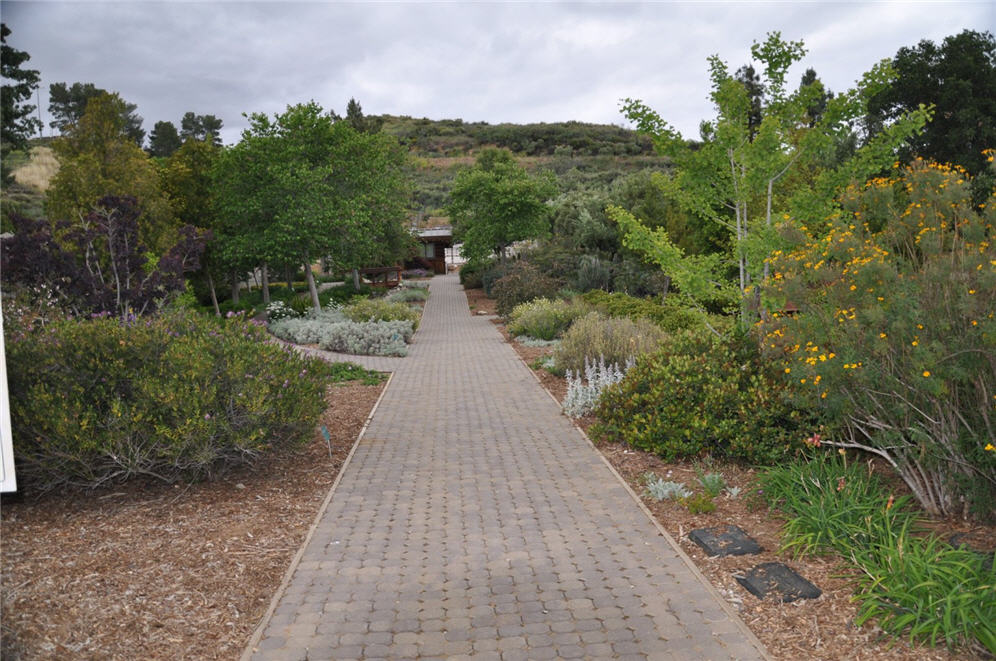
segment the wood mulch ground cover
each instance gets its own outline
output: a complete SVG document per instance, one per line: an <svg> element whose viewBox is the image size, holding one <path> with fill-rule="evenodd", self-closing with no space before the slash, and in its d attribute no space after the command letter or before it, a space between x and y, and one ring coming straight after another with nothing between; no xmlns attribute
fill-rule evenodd
<svg viewBox="0 0 996 661"><path fill-rule="evenodd" d="M66 493L20 502L4 499L0 527L2 538L2 659L236 659L262 617L383 387L352 383L330 386L327 409L320 420L331 433L331 453L319 430L306 446L262 459L252 470L241 469L209 481L177 487L155 483L131 484L90 494Z"/></svg>
<svg viewBox="0 0 996 661"><path fill-rule="evenodd" d="M624 479L694 563L767 648L773 658L789 661L801 659L835 661L840 659L914 661L957 661L982 658L966 650L951 652L943 647L931 649L888 637L871 622L856 628L857 605L851 602L853 590L849 577L852 570L836 557L795 558L789 553L779 553L783 520L749 496L756 491L755 470L727 462L668 463L651 453L635 450L621 443L599 442L595 446ZM698 470L721 473L727 485L741 487L743 495L733 500L725 495L715 500L717 507L714 513L693 515L677 501L656 501L646 495L642 479L648 471L693 488L698 486ZM782 561L822 590L820 598L783 604L771 597L761 600L746 591L733 577L763 562ZM687 537L690 530L727 524L738 525L762 546L761 554L745 556L711 557ZM928 526L946 538L955 533L965 533L976 548L996 548L996 529L958 521L934 521ZM527 347L511 339L498 317L493 321L527 365L535 365L538 358L552 354L552 349ZM565 379L533 367L533 373L556 401L563 401L567 388ZM468 299L475 300L478 310L485 307L482 290L468 290ZM596 420L589 417L574 421L586 432ZM906 489L901 482L892 478L897 497Z"/></svg>

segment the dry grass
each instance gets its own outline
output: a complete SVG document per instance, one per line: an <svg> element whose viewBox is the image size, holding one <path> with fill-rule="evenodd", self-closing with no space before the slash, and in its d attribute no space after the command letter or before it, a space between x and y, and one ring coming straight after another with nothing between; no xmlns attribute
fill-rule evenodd
<svg viewBox="0 0 996 661"><path fill-rule="evenodd" d="M59 164L52 149L44 146L37 146L32 148L29 162L16 169L12 174L17 183L33 188L44 193L48 189L51 180L59 169Z"/></svg>

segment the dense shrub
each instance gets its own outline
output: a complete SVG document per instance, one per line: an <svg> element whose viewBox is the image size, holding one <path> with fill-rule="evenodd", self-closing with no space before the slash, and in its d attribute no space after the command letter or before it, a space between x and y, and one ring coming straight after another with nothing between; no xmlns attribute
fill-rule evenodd
<svg viewBox="0 0 996 661"><path fill-rule="evenodd" d="M770 463L780 458L812 429L810 420L787 404L783 387L764 370L751 340L721 340L708 333L685 331L671 336L659 352L640 358L621 383L604 391L596 412L599 422L593 432L600 437L621 440L635 447L653 452L669 460L708 454L761 463Z"/></svg>
<svg viewBox="0 0 996 661"><path fill-rule="evenodd" d="M489 295L495 297L497 313L505 317L518 305L542 297L553 298L557 293L563 283L542 273L534 266L526 262L518 262L510 266L506 274L495 282Z"/></svg>
<svg viewBox="0 0 996 661"><path fill-rule="evenodd" d="M507 274L511 270L511 265L499 264L494 264L481 272L481 282L486 296L490 297L494 296L493 290L496 282Z"/></svg>
<svg viewBox="0 0 996 661"><path fill-rule="evenodd" d="M222 321L187 312L171 312L160 317L123 322L110 318L58 321L34 332L8 336L7 353L12 428L18 473L32 489L47 490L70 485L90 488L142 474L169 481L199 478L231 464L251 462L267 450L307 439L324 407L326 365L265 342L263 330L238 318Z"/></svg>
<svg viewBox="0 0 996 661"><path fill-rule="evenodd" d="M552 300L545 298L541 298L525 303L519 304L514 308L509 316L508 330L514 336L525 335L533 338L545 340L552 340L564 332L576 318L585 313L585 307L578 303L561 300Z"/></svg>
<svg viewBox="0 0 996 661"><path fill-rule="evenodd" d="M460 281L465 289L478 289L483 287L482 274L492 266L492 262L469 261L461 266L459 272Z"/></svg>
<svg viewBox="0 0 996 661"><path fill-rule="evenodd" d="M611 262L606 262L593 255L583 255L578 261L573 281L578 291L585 292L595 290L608 290L612 288L612 267Z"/></svg>
<svg viewBox="0 0 996 661"><path fill-rule="evenodd" d="M702 313L683 306L673 298L666 298L663 303L649 298L639 298L619 292L611 293L599 290L585 292L581 297L586 303L606 315L612 317L627 317L631 319L645 318L653 322L665 331L671 332L691 328L704 328Z"/></svg>
<svg viewBox="0 0 996 661"><path fill-rule="evenodd" d="M562 340L555 353L556 364L559 371L569 370L579 374L583 369L586 361L596 361L602 358L608 363L624 364L642 354L656 350L665 338L664 332L652 323L644 319L612 318L593 312L577 319L565 333Z"/></svg>
<svg viewBox="0 0 996 661"><path fill-rule="evenodd" d="M981 517L996 517L996 424L993 417L996 365L996 197L981 211L972 204L969 177L954 168L917 161L911 166L845 191L839 214L813 231L803 227L785 228L786 238L795 239L796 249L776 252L771 262L773 277L765 291L779 307L790 301L799 311L790 317L774 316L766 326L765 346L801 406L819 411L828 442L863 449L887 458L929 513L936 515L966 515L970 506Z"/></svg>
<svg viewBox="0 0 996 661"><path fill-rule="evenodd" d="M355 301L341 310L348 320L356 322L403 321L410 322L416 329L421 315L418 310L402 302L396 302L380 299L367 299Z"/></svg>

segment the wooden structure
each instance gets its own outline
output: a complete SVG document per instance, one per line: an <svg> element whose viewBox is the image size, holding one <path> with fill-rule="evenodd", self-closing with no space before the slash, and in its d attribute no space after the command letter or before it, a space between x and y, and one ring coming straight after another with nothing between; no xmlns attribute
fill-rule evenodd
<svg viewBox="0 0 996 661"><path fill-rule="evenodd" d="M446 262L446 249L452 247L453 243L452 226L442 226L417 230L417 234L420 245L418 256L431 263L435 274L445 274L447 269Z"/></svg>
<svg viewBox="0 0 996 661"><path fill-rule="evenodd" d="M368 268L360 269L359 272L362 277L369 281L369 284L374 287L392 288L400 285L402 268L399 264L395 266Z"/></svg>

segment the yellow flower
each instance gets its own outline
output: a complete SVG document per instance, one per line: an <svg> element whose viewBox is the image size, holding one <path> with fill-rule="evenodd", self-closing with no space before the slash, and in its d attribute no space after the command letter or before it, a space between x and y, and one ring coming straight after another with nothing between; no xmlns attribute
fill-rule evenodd
<svg viewBox="0 0 996 661"><path fill-rule="evenodd" d="M996 447L992 443L988 443L983 450L988 451L996 452Z"/></svg>
<svg viewBox="0 0 996 661"><path fill-rule="evenodd" d="M887 337L886 333L882 332L879 336L881 339L885 339Z"/></svg>
<svg viewBox="0 0 996 661"><path fill-rule="evenodd" d="M926 378L931 376L931 372L927 370L925 370L924 372L923 370L922 376Z"/></svg>
<svg viewBox="0 0 996 661"><path fill-rule="evenodd" d="M784 369L784 373L788 374L789 373L791 372L791 368L787 367Z"/></svg>

